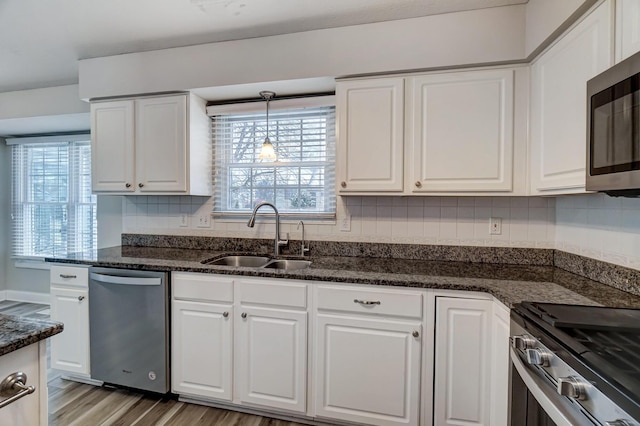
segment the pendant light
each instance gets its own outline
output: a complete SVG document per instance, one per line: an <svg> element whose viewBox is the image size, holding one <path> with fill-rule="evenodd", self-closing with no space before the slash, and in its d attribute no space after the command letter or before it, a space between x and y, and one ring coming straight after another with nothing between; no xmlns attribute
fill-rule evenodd
<svg viewBox="0 0 640 426"><path fill-rule="evenodd" d="M260 153L258 157L259 159L275 161L277 158L276 152L269 138L269 103L271 99L275 96L275 93L270 91L262 91L258 93L262 98L266 100L266 136L264 141L262 145Z"/></svg>

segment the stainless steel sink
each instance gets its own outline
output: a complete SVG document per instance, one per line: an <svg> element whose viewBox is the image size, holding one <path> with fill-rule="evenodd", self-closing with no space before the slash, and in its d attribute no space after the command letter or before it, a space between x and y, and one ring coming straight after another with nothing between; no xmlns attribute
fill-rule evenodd
<svg viewBox="0 0 640 426"><path fill-rule="evenodd" d="M235 266L236 267L256 267L256 268L265 266L270 260L268 257L257 256L247 255L236 255L232 256L228 256L213 260L203 262L203 263L211 265Z"/></svg>
<svg viewBox="0 0 640 426"><path fill-rule="evenodd" d="M273 260L263 266L264 268L277 269L292 270L305 269L310 267L312 261L302 260L295 260L287 259L289 260L280 259L278 260Z"/></svg>

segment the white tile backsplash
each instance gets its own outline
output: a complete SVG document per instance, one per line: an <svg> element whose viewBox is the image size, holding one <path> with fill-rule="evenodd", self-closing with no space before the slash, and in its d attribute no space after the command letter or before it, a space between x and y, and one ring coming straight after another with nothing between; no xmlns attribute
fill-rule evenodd
<svg viewBox="0 0 640 426"><path fill-rule="evenodd" d="M351 215L351 228L349 232L340 231L337 221L307 221L306 230L309 239L351 241L434 244L535 247L553 247L553 224L546 223L547 217L556 215L554 199L532 202L527 197L338 197L337 212L339 219L347 213ZM128 233L147 233L228 237L254 237L269 238L273 236L274 229L272 220L258 218L253 229L246 227L244 220L234 220L211 218L211 228L197 228L198 216L212 212L212 199L204 197L129 196L123 198L123 230ZM489 235L489 218L493 216L502 218L502 235ZM295 222L291 226L284 221L282 232L291 232L292 238L296 237ZM180 227L180 214L187 214L189 227Z"/></svg>
<svg viewBox="0 0 640 426"><path fill-rule="evenodd" d="M633 268L640 269L640 199L611 198L602 193L551 198L539 197L338 197L338 220L348 212L351 216L351 228L349 232L340 231L337 221L307 221L306 230L309 239L349 241L526 247L556 248ZM228 237L251 237L272 238L274 231L273 220L258 218L255 229L247 228L244 220L211 219L211 228L197 228L197 216L211 213L213 199L204 197L128 196L123 198L123 230L128 233L147 233ZM489 235L489 217L502 217L502 235ZM290 224L285 221L282 232L290 232L293 239L297 238L294 221ZM189 227L180 227L180 214L188 215Z"/></svg>

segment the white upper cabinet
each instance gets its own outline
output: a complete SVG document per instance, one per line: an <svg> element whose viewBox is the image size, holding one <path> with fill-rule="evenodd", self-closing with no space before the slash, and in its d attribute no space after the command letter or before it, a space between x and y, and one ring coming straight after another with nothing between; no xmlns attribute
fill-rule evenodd
<svg viewBox="0 0 640 426"><path fill-rule="evenodd" d="M135 159L134 140L134 102L130 100L93 103L91 104L92 174L92 188L94 192L131 192L135 191L134 182L134 163Z"/></svg>
<svg viewBox="0 0 640 426"><path fill-rule="evenodd" d="M411 181L408 185L413 193L430 192L511 191L513 187L513 164L514 72L511 68L494 70L453 72L442 74L433 74L408 78L407 86L410 136L409 164L411 168Z"/></svg>
<svg viewBox="0 0 640 426"><path fill-rule="evenodd" d="M117 194L146 193L153 194L211 195L211 182L211 142L204 101L194 95L179 94L125 100L93 102L91 106L92 168L92 192Z"/></svg>
<svg viewBox="0 0 640 426"><path fill-rule="evenodd" d="M337 164L339 191L343 193L365 191L388 192L403 192L404 126L404 78L389 78L360 81L351 81L340 83L336 86L337 101L339 108L339 138Z"/></svg>
<svg viewBox="0 0 640 426"><path fill-rule="evenodd" d="M532 66L531 137L531 194L555 194L584 192L586 165L586 82L612 65L613 52L612 1L606 1L594 10L583 20L561 37L558 42L536 59Z"/></svg>
<svg viewBox="0 0 640 426"><path fill-rule="evenodd" d="M619 62L629 57L635 53L640 51L640 1L636 0L616 0L616 62Z"/></svg>
<svg viewBox="0 0 640 426"><path fill-rule="evenodd" d="M528 109L528 67L523 67L479 69L361 80L341 81L337 83L337 105L339 120L337 189L340 194L415 195L429 194L446 195L497 195L501 194L526 195L526 117Z"/></svg>
<svg viewBox="0 0 640 426"><path fill-rule="evenodd" d="M187 192L187 166L186 159L188 147L187 140L187 113L186 96L170 96L141 99L136 101L136 175L139 192Z"/></svg>

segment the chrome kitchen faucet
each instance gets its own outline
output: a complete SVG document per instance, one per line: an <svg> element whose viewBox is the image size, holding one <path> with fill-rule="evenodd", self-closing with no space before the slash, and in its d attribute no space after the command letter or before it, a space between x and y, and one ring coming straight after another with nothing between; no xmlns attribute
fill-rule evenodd
<svg viewBox="0 0 640 426"><path fill-rule="evenodd" d="M257 212L261 207L265 206L269 206L274 210L275 214L275 228L274 251L274 257L279 257L279 247L288 245L288 232L287 235L287 239L283 240L280 239L280 216L278 211L275 205L271 203L267 202L262 202L256 205L249 220L247 224L248 227L253 228L255 224L255 220Z"/></svg>

